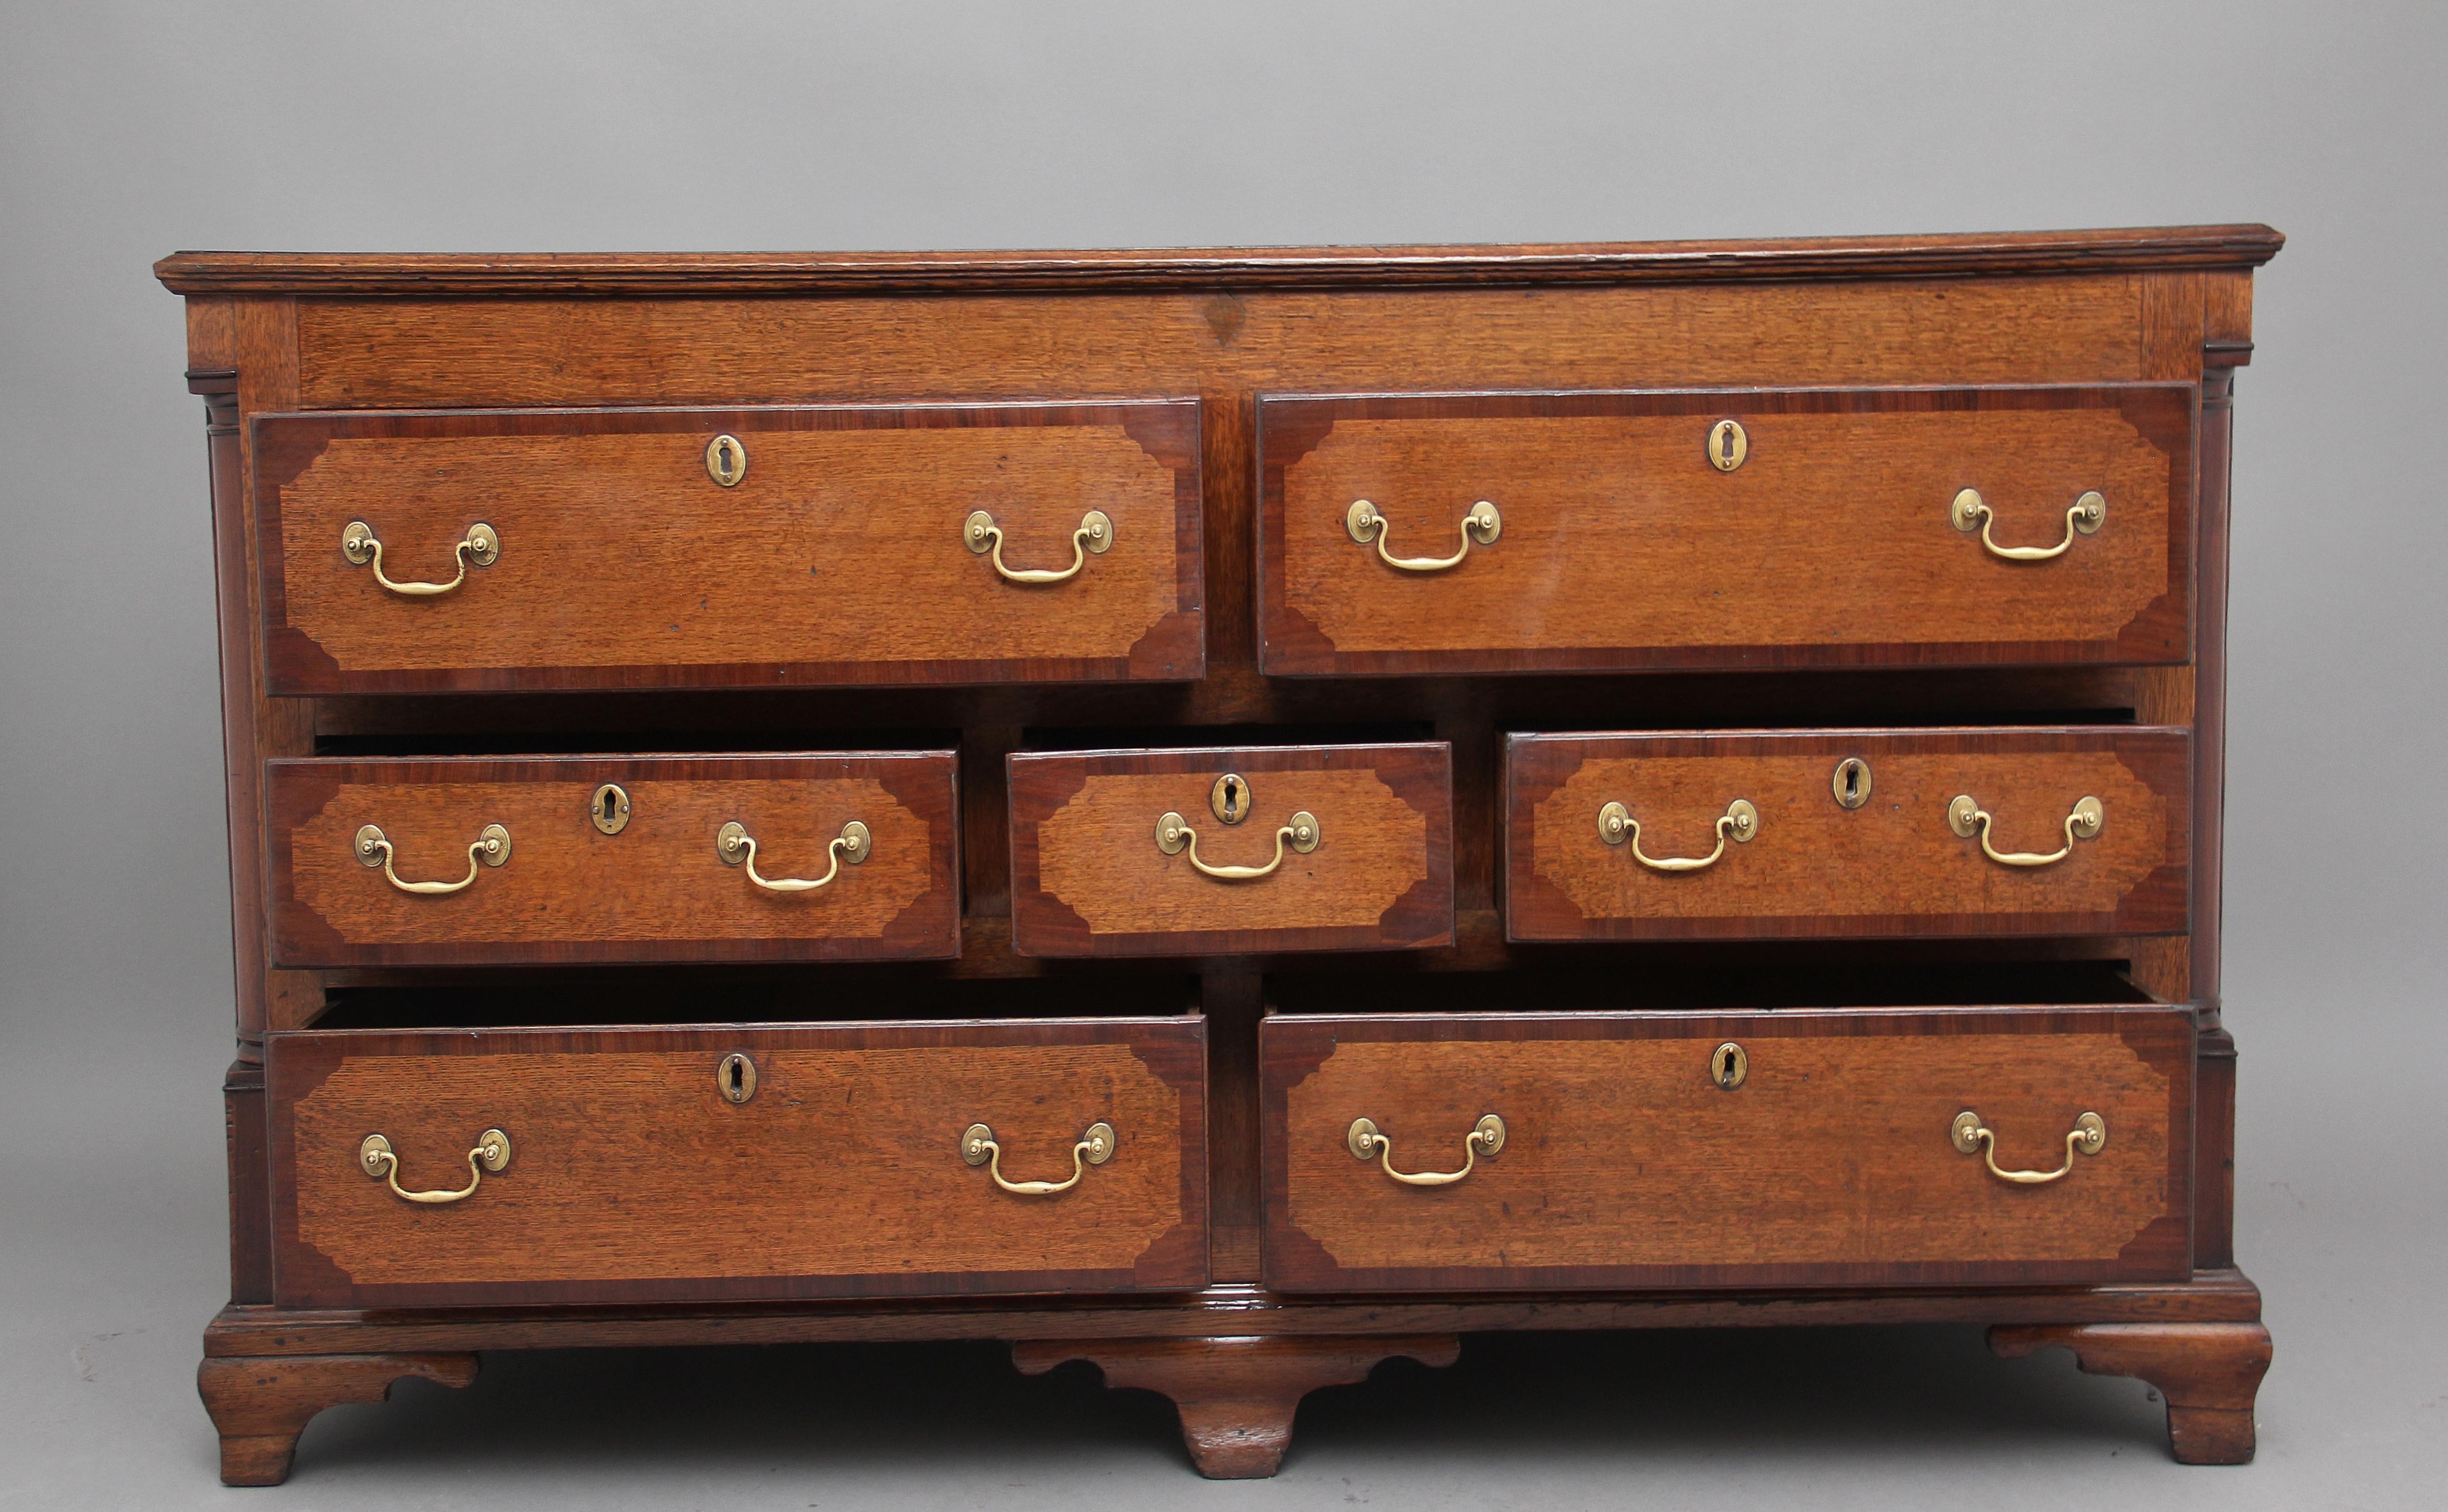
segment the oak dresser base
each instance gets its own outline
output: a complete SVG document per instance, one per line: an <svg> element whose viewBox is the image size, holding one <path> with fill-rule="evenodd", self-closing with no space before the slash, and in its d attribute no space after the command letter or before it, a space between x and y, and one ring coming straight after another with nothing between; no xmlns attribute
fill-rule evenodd
<svg viewBox="0 0 2448 1512"><path fill-rule="evenodd" d="M480 1349L1010 1339L1020 1370L1038 1375L1074 1358L1097 1362L1110 1387L1153 1389L1176 1403L1193 1464L1209 1478L1253 1478L1276 1473L1300 1399L1320 1387L1363 1381L1380 1360L1401 1356L1442 1367L1458 1359L1458 1335L1471 1331L1963 1323L1990 1323L1989 1348L2007 1359L2064 1345L2088 1373L2142 1378L2167 1400L2173 1457L2183 1464L2247 1464L2254 1453L2252 1401L2272 1355L2258 1289L2237 1270L2198 1271L2190 1283L2065 1289L1795 1293L1710 1293L1291 1301L1251 1286L1214 1286L1181 1300L1080 1299L376 1312L229 1306L206 1329L199 1387L220 1435L226 1484L277 1484L288 1476L298 1433L326 1406L384 1400L392 1383L414 1374L454 1388L470 1383Z"/></svg>

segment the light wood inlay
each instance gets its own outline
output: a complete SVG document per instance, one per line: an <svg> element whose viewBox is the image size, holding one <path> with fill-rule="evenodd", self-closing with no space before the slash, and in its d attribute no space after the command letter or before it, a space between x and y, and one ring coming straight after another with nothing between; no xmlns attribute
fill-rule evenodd
<svg viewBox="0 0 2448 1512"><path fill-rule="evenodd" d="M953 756L947 752L895 756L685 758L660 762L578 757L530 761L285 762L273 764L275 957L287 966L503 961L944 956L958 953L952 810ZM785 896L760 890L717 852L716 833L736 819L757 842L756 866L765 877L823 877L831 840L853 818L869 827L871 853L819 890ZM360 825L377 824L394 846L393 866L405 881L454 881L468 874L468 849L488 823L510 831L511 858L454 894L409 895L356 859L352 841ZM603 781L620 782L631 798L630 821L617 835L602 834L589 820L590 797Z"/></svg>
<svg viewBox="0 0 2448 1512"><path fill-rule="evenodd" d="M1237 827L1221 824L1207 810L1213 775L1092 775L1076 796L1040 827L1042 887L1071 905L1097 933L1178 932L1215 928L1285 929L1310 927L1370 927L1426 871L1426 819L1370 771L1271 774L1257 811ZM1281 865L1272 875L1250 882L1223 883L1195 871L1187 852L1168 857L1154 845L1155 820L1168 810L1184 813L1197 833L1200 858L1212 866L1264 866L1274 856L1276 832L1293 812L1310 811L1320 819L1322 842L1307 855L1287 848Z"/></svg>
<svg viewBox="0 0 2448 1512"><path fill-rule="evenodd" d="M1698 933L1726 935L2145 931L2182 928L2190 801L2182 786L2186 742L2182 730L2068 736L2060 732L2002 730L1977 734L1886 732L1775 736L1550 737L1540 758L1561 764L1585 752L1577 771L1528 807L1529 845L1515 844L1510 928L1515 939ZM1702 871L1657 872L1600 837L1596 816L1607 801L1621 801L1641 824L1641 848L1652 856L1705 856L1714 844L1714 822L1738 796L1758 810L1758 832ZM2064 818L2079 797L2098 796L2106 813L2102 830L2056 865L2018 869L1995 863L1947 825L1946 808L1957 794L1970 794L1992 815L1991 845L2000 852L2052 853L2065 848ZM1833 799L1835 763L1850 755L1868 762L1872 791L1865 806L1848 812ZM1545 908L1540 883L1557 890L1570 909Z"/></svg>
<svg viewBox="0 0 2448 1512"><path fill-rule="evenodd" d="M1788 661L2181 660L2186 653L2191 450L2189 386L2098 389L1603 394L1408 400L1264 400L1259 414L1268 470L1266 666L1291 673L1772 664ZM1962 488L1977 488L1994 511L1999 545L2055 545L2066 536L2066 509L2088 489L2108 499L2106 526L2050 562L2001 562L1949 522L1949 504ZM1398 572L1347 533L1346 509L1365 497L1387 519L1387 550L1397 557L1445 557L1457 548L1462 516L1482 498L1501 510L1502 536L1441 573ZM1704 457L1709 428L1731 415L1749 430L1748 460L1723 474Z"/></svg>
<svg viewBox="0 0 2448 1512"><path fill-rule="evenodd" d="M307 416L263 423L301 469L260 485L277 497L279 603L271 606L275 676L284 692L469 685L564 686L943 680L942 662L1010 678L1061 674L1195 678L1200 667L1195 641L1150 666L1133 662L1134 650L1176 613L1198 609L1197 575L1180 565L1197 554L1195 449L1160 458L1109 408L1072 417L1050 410L907 412L908 429L883 423L891 413L802 411L566 416L469 415L358 421ZM384 544L383 570L394 580L449 580L453 547L473 522L491 524L502 541L500 559L447 596L411 600L388 593L340 553L341 530L363 519ZM1004 559L1011 568L1067 568L1083 514L1101 509L1113 523L1113 545L1067 583L1012 584L964 544L963 522L982 507L1004 529ZM706 474L706 443L721 431L738 434L750 455L746 478L726 490ZM1138 407L1195 434L1194 410Z"/></svg>
<svg viewBox="0 0 2448 1512"><path fill-rule="evenodd" d="M588 1035L586 1045L557 1045L548 1035L499 1034L403 1050L378 1043L278 1048L329 1065L276 1070L276 1180L287 1200L277 1290L289 1304L490 1294L612 1299L630 1294L718 1296L1071 1289L1112 1290L1204 1280L1203 1150L1185 1149L1184 1131L1198 1126L1195 1020L1123 1024L1130 1038L1154 1038L1176 1061L1153 1067L1131 1043L1027 1043L1083 1038L1074 1025L935 1030L935 1043L826 1045L826 1030L699 1032ZM961 1158L957 1140L970 1122L988 1122L1004 1149L1004 1174L1013 1180L1067 1178L1073 1143L1099 1119L1118 1131L1116 1156L1057 1197L1009 1195ZM430 1206L403 1202L355 1163L360 1140L381 1131L398 1153L403 1187L465 1187L468 1148L489 1126L510 1136L513 1158L463 1202ZM732 1050L750 1052L759 1073L754 1098L735 1106L717 1092L717 1065ZM1158 1240L1188 1222L1195 1242L1154 1254Z"/></svg>
<svg viewBox="0 0 2448 1512"><path fill-rule="evenodd" d="M1026 754L1011 757L1015 865L1014 946L1023 954L1197 954L1216 949L1396 948L1446 943L1453 928L1449 748L1422 745ZM1306 855L1286 845L1280 867L1265 877L1227 882L1196 871L1187 850L1168 856L1156 844L1157 820L1167 812L1181 813L1195 833L1199 859L1211 866L1265 866L1274 857L1276 833L1296 811L1318 820L1321 842ZM1249 783L1254 806L1243 823L1227 827L1210 811L1211 787L1226 773L1240 773Z"/></svg>
<svg viewBox="0 0 2448 1512"><path fill-rule="evenodd" d="M1673 1028L1624 1025L1616 1016L1500 1024L1484 1039L1461 1025L1406 1033L1399 1024L1358 1024L1337 1041L1335 1019L1274 1017L1264 1025L1270 1080L1285 1081L1281 1148L1269 1161L1289 1184L1268 1255L1270 1285L1327 1290L1663 1282L1852 1281L1908 1277L2096 1279L2184 1274L2184 1248L2145 1242L2154 1224L2177 1223L2190 1115L2190 1066L2168 1052L2190 1033L2180 1015L2161 1011L2149 1034L2102 1013L2047 1034L2000 1020L1996 1032L1930 1031L1896 1014L1881 1029L1845 1024L1811 1032L1805 1013ZM2056 1184L2023 1187L2001 1182L1948 1141L1950 1120L1969 1108L1999 1133L2000 1165L2054 1170L2077 1115L2098 1111L2111 1130L2107 1146ZM1403 1187L1344 1147L1352 1119L1368 1116L1394 1142L1396 1169L1450 1170L1462 1165L1463 1135L1487 1112L1504 1119L1507 1141L1460 1183L1438 1188ZM1728 1038L1746 1045L1750 1079L1730 1093L1709 1080L1710 1052ZM1329 1048L1311 1073L1279 1062L1274 1037L1304 1036Z"/></svg>

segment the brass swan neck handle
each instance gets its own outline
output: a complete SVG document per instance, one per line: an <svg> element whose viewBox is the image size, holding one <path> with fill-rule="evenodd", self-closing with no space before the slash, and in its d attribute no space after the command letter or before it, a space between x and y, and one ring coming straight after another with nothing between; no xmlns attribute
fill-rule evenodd
<svg viewBox="0 0 2448 1512"><path fill-rule="evenodd" d="M356 519L344 527L341 543L345 558L354 565L370 565L377 584L394 594L409 597L436 597L456 591L467 580L470 565L481 568L492 565L500 555L499 536L488 524L473 524L453 549L458 574L447 583L396 582L388 578L382 570L382 544L366 522Z"/></svg>
<svg viewBox="0 0 2448 1512"><path fill-rule="evenodd" d="M1391 1141L1369 1118L1356 1118L1347 1132L1346 1148L1364 1163L1375 1156L1386 1175L1401 1184L1423 1187L1444 1186L1463 1180L1472 1173L1481 1155L1494 1156L1505 1143L1506 1129L1501 1118L1492 1113L1481 1117L1464 1139L1465 1159L1462 1169L1450 1172L1404 1173L1391 1167Z"/></svg>
<svg viewBox="0 0 2448 1512"><path fill-rule="evenodd" d="M1976 488L1960 489L1950 505L1950 521L1958 530L1969 533L1977 529L1985 549L1999 559L2015 562L2034 562L2050 560L2064 554L2072 545L2077 533L2087 535L2097 532L2104 524L2107 502L2097 490L2084 491L2067 510L2065 537L2054 546L1999 546L1990 533L1996 515Z"/></svg>
<svg viewBox="0 0 2448 1512"><path fill-rule="evenodd" d="M469 845L468 876L454 882L409 882L398 877L393 866L395 847L377 825L361 826L353 839L353 852L363 866L380 869L392 886L403 892L420 895L444 895L461 891L474 883L482 868L500 868L511 857L511 836L507 828L497 823L485 826L476 841Z"/></svg>
<svg viewBox="0 0 2448 1512"><path fill-rule="evenodd" d="M1080 1183L1088 1165L1101 1165L1113 1157L1119 1139L1111 1123L1100 1120L1092 1124L1073 1146L1074 1171L1068 1179L1058 1182L1038 1180L1014 1182L1003 1177L1000 1171L1000 1146L987 1123L971 1123L962 1134L959 1147L964 1160L972 1167L985 1165L994 1183L1004 1191L1022 1196L1053 1196L1069 1190Z"/></svg>
<svg viewBox="0 0 2448 1512"><path fill-rule="evenodd" d="M1276 833L1273 859L1260 867L1206 864L1197 854L1195 832L1178 812L1168 812L1159 817L1155 831L1157 849L1168 857L1187 851L1190 863L1201 874L1228 882L1259 879L1275 872L1283 863L1287 850L1305 854L1314 852L1323 836L1318 819L1307 811L1295 812Z"/></svg>
<svg viewBox="0 0 2448 1512"><path fill-rule="evenodd" d="M834 882L845 860L853 866L862 864L872 853L872 841L868 828L859 820L850 820L828 845L829 870L818 879L767 878L755 869L756 841L738 820L724 823L717 833L717 852L725 865L744 866L748 877L757 888L770 892L791 894L816 891Z"/></svg>
<svg viewBox="0 0 2448 1512"><path fill-rule="evenodd" d="M1996 1136L1976 1112L1963 1111L1955 1118L1950 1128L1950 1141L1962 1154L1981 1154L1989 1173L2002 1181L2019 1185L2039 1185L2060 1180L2074 1169L2076 1154L2095 1155L2103 1148L2108 1136L2104 1120L2094 1111L2080 1114L2065 1138L2065 1156L2060 1168L2048 1172L2000 1169L1995 1158Z"/></svg>
<svg viewBox="0 0 2448 1512"><path fill-rule="evenodd" d="M476 1145L467 1155L470 1179L465 1188L454 1190L412 1191L401 1187L398 1178L399 1160L388 1139L381 1133L369 1134L359 1146L358 1165L373 1179L387 1180L392 1194L406 1201L421 1204L445 1204L460 1201L477 1193L486 1173L499 1173L510 1162L509 1138L499 1128L489 1128L479 1136Z"/></svg>
<svg viewBox="0 0 2448 1512"><path fill-rule="evenodd" d="M1724 856L1729 836L1737 843L1747 843L1759 832L1760 820L1755 807L1747 799L1735 798L1715 823L1716 847L1707 855L1693 858L1652 858L1639 846L1639 823L1620 801L1610 801L1599 810L1598 829L1601 839L1610 846L1628 845L1634 858L1648 869L1668 872L1686 872L1706 870Z"/></svg>
<svg viewBox="0 0 2448 1512"><path fill-rule="evenodd" d="M1993 816L1968 794L1958 794L1950 803L1946 812L1949 828L1960 838L1978 838L1982 852L1993 863L2015 868L2033 868L2050 866L2066 860L2073 853L2076 841L2097 837L2104 824L2104 806L2096 796L2086 796L2076 801L2064 821L2065 845L2059 850L2051 853L2020 852L2000 852L1992 846L1989 835Z"/></svg>
<svg viewBox="0 0 2448 1512"><path fill-rule="evenodd" d="M1474 543L1483 546L1493 545L1501 533L1501 516L1492 501L1477 501L1460 524L1461 544L1453 555L1441 558L1397 558L1387 549L1387 522L1372 502L1363 499L1352 502L1347 511L1347 531L1355 542L1365 545L1374 542L1378 555L1388 566L1410 572L1443 571L1462 565Z"/></svg>
<svg viewBox="0 0 2448 1512"><path fill-rule="evenodd" d="M1102 554L1114 545L1115 531L1111 519L1100 510L1088 510L1073 534L1074 561L1066 569L1012 569L1005 565L1001 554L1005 534L988 510L981 509L972 512L964 524L964 539L972 554L990 554L993 567L1004 580L1022 584L1042 584L1064 582L1081 573L1089 553Z"/></svg>

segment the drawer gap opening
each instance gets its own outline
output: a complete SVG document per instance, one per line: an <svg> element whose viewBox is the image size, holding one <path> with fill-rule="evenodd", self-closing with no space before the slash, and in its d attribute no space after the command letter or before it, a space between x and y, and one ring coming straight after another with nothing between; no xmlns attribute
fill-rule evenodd
<svg viewBox="0 0 2448 1512"><path fill-rule="evenodd" d="M997 981L927 981L905 976L860 976L853 967L802 974L732 972L700 967L674 971L552 972L525 982L493 980L333 988L314 1029L455 1029L818 1023L908 1020L933 1022L1191 1015L1200 1011L1199 980L1188 975L1106 974Z"/></svg>
<svg viewBox="0 0 2448 1512"><path fill-rule="evenodd" d="M1578 967L1527 967L1497 977L1475 973L1420 973L1398 976L1278 971L1265 979L1270 1011L1308 1014L1460 1012L1695 1011L1958 1006L2152 1005L2161 1001L2131 983L2120 961L2040 961L1929 964L1911 967L1838 966L1824 962L1747 965L1721 961L1672 960L1606 968Z"/></svg>

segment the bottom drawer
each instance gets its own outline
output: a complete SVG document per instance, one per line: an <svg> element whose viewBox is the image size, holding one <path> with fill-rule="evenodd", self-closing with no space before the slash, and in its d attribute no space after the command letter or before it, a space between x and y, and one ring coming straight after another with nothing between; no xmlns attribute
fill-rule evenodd
<svg viewBox="0 0 2448 1512"><path fill-rule="evenodd" d="M277 1299L284 1305L375 1307L1186 1289L1208 1278L1203 1020L1176 1018L733 1028L297 1033L275 1036L268 1050Z"/></svg>
<svg viewBox="0 0 2448 1512"><path fill-rule="evenodd" d="M1911 1284L2047 1284L2179 1279L2189 1275L2194 1034L2190 1010L2170 1006L1686 1013L1276 1015L1262 1022L1267 1284L1279 1291L1455 1291Z"/></svg>

